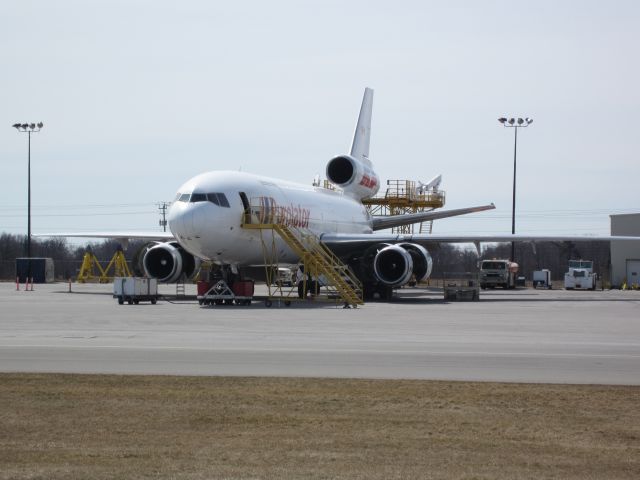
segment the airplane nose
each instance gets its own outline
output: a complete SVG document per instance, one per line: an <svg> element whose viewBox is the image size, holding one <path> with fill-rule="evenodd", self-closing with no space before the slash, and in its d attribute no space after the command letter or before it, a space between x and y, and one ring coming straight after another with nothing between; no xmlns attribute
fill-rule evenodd
<svg viewBox="0 0 640 480"><path fill-rule="evenodd" d="M171 206L168 216L168 223L170 231L177 237L183 237L187 235L191 223L192 212L189 211L188 204L180 203L176 203Z"/></svg>

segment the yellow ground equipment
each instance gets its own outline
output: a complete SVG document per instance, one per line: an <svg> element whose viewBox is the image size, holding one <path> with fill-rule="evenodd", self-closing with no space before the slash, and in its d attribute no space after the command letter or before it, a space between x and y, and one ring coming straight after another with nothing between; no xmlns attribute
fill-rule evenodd
<svg viewBox="0 0 640 480"><path fill-rule="evenodd" d="M111 283L114 277L131 277L132 275L122 249L119 248L115 253L106 267L107 268L103 268L93 252L89 250L85 252L81 266L77 278L77 283ZM113 274L109 274L113 269Z"/></svg>

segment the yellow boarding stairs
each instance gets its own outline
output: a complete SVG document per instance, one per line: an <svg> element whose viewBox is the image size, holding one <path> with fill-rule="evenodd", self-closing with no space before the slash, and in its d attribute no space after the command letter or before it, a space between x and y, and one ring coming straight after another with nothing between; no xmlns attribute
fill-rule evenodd
<svg viewBox="0 0 640 480"><path fill-rule="evenodd" d="M351 270L310 232L304 232L299 229L276 223L251 223L250 215L245 215L245 220L250 220L243 223L243 228L265 230L271 230L279 235L298 256L305 267L305 272L316 278L324 276L328 283L334 287L337 294L346 305L355 306L364 304L362 286ZM265 261L268 256L265 249Z"/></svg>
<svg viewBox="0 0 640 480"><path fill-rule="evenodd" d="M328 283L334 287L337 293L347 305L362 305L362 287L359 281L351 271L348 266L341 262L325 245L320 242L316 236L310 233L301 233L301 239L296 236L289 226L274 224L274 229L285 241L300 258L305 267L305 271L309 271L311 275L317 277L324 275Z"/></svg>

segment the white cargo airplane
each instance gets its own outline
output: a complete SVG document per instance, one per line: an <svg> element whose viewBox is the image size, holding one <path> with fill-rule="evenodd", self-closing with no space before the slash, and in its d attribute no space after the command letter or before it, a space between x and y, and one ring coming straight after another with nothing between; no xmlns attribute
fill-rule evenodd
<svg viewBox="0 0 640 480"><path fill-rule="evenodd" d="M366 88L350 153L332 158L326 166L326 178L339 189L334 190L234 171L216 171L204 173L189 180L180 187L167 215L171 233L94 233L67 235L76 237L141 238L159 241L149 245L142 253L141 261L145 274L165 282L174 282L184 274L188 277L195 273L201 260L207 260L236 272L265 264L260 232L241 228L246 214L250 215L261 223L279 223L308 230L349 265L362 282L367 296L376 294L388 299L392 289L407 284L413 275L418 280L428 279L432 269L432 260L425 245L441 242L465 242L478 244L482 242L543 241L629 240L629 237L572 237L515 235L461 236L423 234L401 235L374 232L394 227L492 209L494 204L459 209L380 217L372 217L361 200L373 196L379 191L380 181L369 158L373 90ZM276 235L275 242L279 263L295 264L299 259L283 240Z"/></svg>

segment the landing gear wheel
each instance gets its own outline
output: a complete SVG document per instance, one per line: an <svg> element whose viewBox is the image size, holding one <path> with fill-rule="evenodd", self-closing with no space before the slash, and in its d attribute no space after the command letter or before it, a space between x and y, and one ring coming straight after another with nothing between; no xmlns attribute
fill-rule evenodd
<svg viewBox="0 0 640 480"><path fill-rule="evenodd" d="M286 307L290 307L291 305L291 301L288 300L284 302L284 303Z"/></svg>
<svg viewBox="0 0 640 480"><path fill-rule="evenodd" d="M157 303L157 299L156 298L152 298L151 300L151 304L154 305Z"/></svg>
<svg viewBox="0 0 640 480"><path fill-rule="evenodd" d="M265 301L265 305L268 309L269 308L272 306L272 301L268 299L266 300Z"/></svg>
<svg viewBox="0 0 640 480"><path fill-rule="evenodd" d="M124 301L123 297L119 296L121 297L118 297L118 304L121 305L125 302Z"/></svg>

